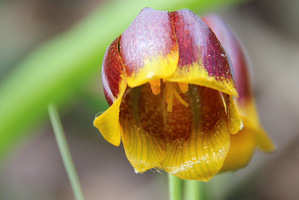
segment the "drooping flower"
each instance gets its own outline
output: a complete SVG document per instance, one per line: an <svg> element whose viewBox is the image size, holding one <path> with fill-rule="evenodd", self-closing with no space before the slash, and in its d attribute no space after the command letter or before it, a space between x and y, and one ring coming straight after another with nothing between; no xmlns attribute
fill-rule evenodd
<svg viewBox="0 0 299 200"><path fill-rule="evenodd" d="M136 172L143 172L149 169L157 167L162 168L169 173L184 179L193 179L207 181L225 167L226 159L232 157L232 163L235 157L230 155L230 151L237 152L230 147L235 141L234 137L243 127L242 120L248 120L240 114L235 104L233 96L238 97L230 60L227 53L214 33L206 23L189 10L181 10L172 12L158 11L145 7L125 32L113 41L107 50L103 60L102 71L103 85L106 99L110 106L106 111L94 120L94 124L100 131L105 139L113 145L119 146L122 140L126 155ZM244 145L252 142L246 140Z"/></svg>

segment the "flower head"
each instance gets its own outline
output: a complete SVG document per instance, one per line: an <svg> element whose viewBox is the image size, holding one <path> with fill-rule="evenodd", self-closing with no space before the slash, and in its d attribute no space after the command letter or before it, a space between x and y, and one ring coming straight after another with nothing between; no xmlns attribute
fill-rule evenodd
<svg viewBox="0 0 299 200"><path fill-rule="evenodd" d="M185 179L193 179L207 181L226 166L230 166L231 162L225 165L227 158L232 157L232 163L236 155L230 155L235 134L239 135L243 127L242 116L235 103L233 96L238 97L237 89L229 56L214 33L205 22L189 10L181 10L172 12L158 11L145 7L125 32L113 41L107 50L103 61L102 74L105 96L110 106L105 112L94 120L94 124L100 131L105 139L112 144L118 146L122 140L126 155L136 172L142 172L155 167L160 167L169 173ZM260 127L257 120L256 125Z"/></svg>

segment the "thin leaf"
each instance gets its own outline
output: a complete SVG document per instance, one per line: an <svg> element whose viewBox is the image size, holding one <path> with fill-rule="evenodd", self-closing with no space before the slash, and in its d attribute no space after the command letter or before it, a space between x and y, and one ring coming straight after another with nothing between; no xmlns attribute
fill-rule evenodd
<svg viewBox="0 0 299 200"><path fill-rule="evenodd" d="M63 128L61 122L56 105L52 103L48 105L48 109L49 115L52 125L57 143L60 152L66 171L69 178L74 195L76 200L84 200L83 194L78 176L72 159L68 144L67 143Z"/></svg>

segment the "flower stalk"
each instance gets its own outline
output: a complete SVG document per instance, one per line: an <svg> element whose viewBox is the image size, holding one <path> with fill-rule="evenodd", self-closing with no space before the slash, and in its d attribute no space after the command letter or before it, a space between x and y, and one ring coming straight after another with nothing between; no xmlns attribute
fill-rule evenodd
<svg viewBox="0 0 299 200"><path fill-rule="evenodd" d="M185 188L184 195L184 199L189 200L202 200L203 198L203 192L202 183L200 181L192 180L185 180L184 183L184 190Z"/></svg>
<svg viewBox="0 0 299 200"><path fill-rule="evenodd" d="M179 178L175 176L168 174L169 191L170 200L181 200L182 198L182 185L183 181Z"/></svg>

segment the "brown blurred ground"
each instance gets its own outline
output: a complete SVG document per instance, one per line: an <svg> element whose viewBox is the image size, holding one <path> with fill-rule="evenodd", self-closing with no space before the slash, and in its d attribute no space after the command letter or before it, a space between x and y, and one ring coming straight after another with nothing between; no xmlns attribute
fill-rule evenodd
<svg viewBox="0 0 299 200"><path fill-rule="evenodd" d="M218 177L206 186L213 192L212 199L225 199L224 194L228 195L226 199L251 199L292 200L299 196L299 148L299 81L297 77L299 73L299 13L293 8L299 5L298 1L268 0L263 0L232 8L218 11L240 37L248 51L254 70L255 90L260 116L262 123L273 139L277 147L277 152L269 156L258 153L248 167L235 173L230 173ZM141 175L136 175L126 158L122 147L117 148L107 143L92 126L92 121L96 111L90 109L79 99L72 110L63 114L63 123L83 188L86 199L100 199L109 200L120 199L167 199L167 189L166 174L150 171ZM96 6L100 5L100 1L90 0L84 2L72 0L65 1L26 0L24 1L5 1L0 3L0 25L5 28L0 30L0 77L5 75L23 56L40 43L65 30L82 18ZM0 168L0 199L50 199L73 199L70 187L50 125L40 128L35 135L18 147Z"/></svg>

